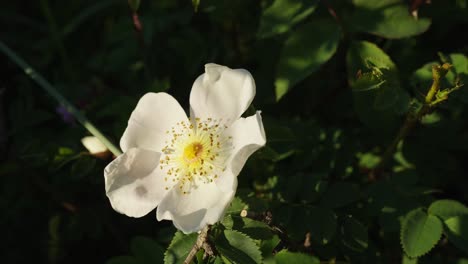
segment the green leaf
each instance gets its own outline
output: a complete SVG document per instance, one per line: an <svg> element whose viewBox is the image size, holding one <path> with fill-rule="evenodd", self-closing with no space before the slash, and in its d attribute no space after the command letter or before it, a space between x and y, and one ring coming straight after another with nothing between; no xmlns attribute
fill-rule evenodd
<svg viewBox="0 0 468 264"><path fill-rule="evenodd" d="M450 242L454 244L455 246L468 253L468 215L464 214L466 215L461 215L453 217L447 219L444 223L446 227L445 230L448 238Z"/></svg>
<svg viewBox="0 0 468 264"><path fill-rule="evenodd" d="M320 260L313 256L307 255L302 253L290 252L286 250L282 250L275 255L275 259L277 264L292 264L290 263L299 264L319 264Z"/></svg>
<svg viewBox="0 0 468 264"><path fill-rule="evenodd" d="M468 89L465 88L468 84L468 59L465 55L456 53L448 56L448 62L453 66L450 71L446 76L450 83L453 88L457 80L465 86L460 89L459 94L460 99L466 104L468 103Z"/></svg>
<svg viewBox="0 0 468 264"><path fill-rule="evenodd" d="M174 264L183 263L183 262L196 241L198 235L195 233L189 235L185 235L179 231L177 231L174 236L168 248L165 253L164 260L164 264Z"/></svg>
<svg viewBox="0 0 468 264"><path fill-rule="evenodd" d="M345 246L355 251L362 252L368 248L368 235L367 228L361 223L352 216L347 216L344 220L343 225L341 230L342 236L342 241Z"/></svg>
<svg viewBox="0 0 468 264"><path fill-rule="evenodd" d="M248 205L240 198L238 197L234 197L229 208L227 209L226 214L226 215L233 214L239 214L242 210L247 209L248 209Z"/></svg>
<svg viewBox="0 0 468 264"><path fill-rule="evenodd" d="M468 215L468 209L466 206L459 202L454 200L450 200L446 199L448 200L439 200L432 203L429 208L428 211L429 214L435 215L443 219L443 221L456 216L467 215Z"/></svg>
<svg viewBox="0 0 468 264"><path fill-rule="evenodd" d="M260 248L262 255L264 258L263 263L274 263L273 251L279 243L281 241L277 235L274 235L271 239L265 240L261 240L260 243Z"/></svg>
<svg viewBox="0 0 468 264"><path fill-rule="evenodd" d="M273 234L270 229L269 226L262 222L251 219L250 218L233 215L226 217L223 221L223 225L227 228L236 230L254 239L264 240L272 238Z"/></svg>
<svg viewBox="0 0 468 264"><path fill-rule="evenodd" d="M420 18L416 19L409 14L407 4L399 0L384 0L378 1L354 0L353 2L356 7L355 11L351 20L351 24L354 28L354 31L361 31L370 33L379 36L392 39L404 38L420 34L424 32L429 28L431 21L426 18Z"/></svg>
<svg viewBox="0 0 468 264"><path fill-rule="evenodd" d="M214 241L216 249L221 253L221 255L231 262L234 263L246 264L255 263L262 263L262 258L261 253L259 248L256 244L251 238L244 234L234 230L224 230L224 232L216 237Z"/></svg>
<svg viewBox="0 0 468 264"><path fill-rule="evenodd" d="M468 241L468 215L461 215L459 216L451 217L444 222L451 231L458 236Z"/></svg>
<svg viewBox="0 0 468 264"><path fill-rule="evenodd" d="M352 85L356 80L356 76L358 72L369 68L386 69L389 77L393 78L397 78L398 74L397 69L394 63L388 55L376 45L373 43L365 41L355 41L351 43L347 56L348 78Z"/></svg>
<svg viewBox="0 0 468 264"><path fill-rule="evenodd" d="M336 208L344 206L352 203L360 199L360 194L357 185L352 184L347 182L337 182L328 188L325 192L321 199L320 204L325 207L332 208Z"/></svg>
<svg viewBox="0 0 468 264"><path fill-rule="evenodd" d="M329 243L335 235L337 226L336 216L332 210L325 208L320 207L312 208L310 213L312 216L306 225L309 227L311 238L314 242L325 245Z"/></svg>
<svg viewBox="0 0 468 264"><path fill-rule="evenodd" d="M409 212L406 216L402 224L400 237L402 246L406 254L411 258L419 257L427 253L434 247L441 237L443 229L442 222L435 215L429 215L420 208Z"/></svg>
<svg viewBox="0 0 468 264"><path fill-rule="evenodd" d="M276 99L278 100L287 93L289 89L318 69L319 67L330 59L336 51L340 39L341 33L340 29L336 22L330 18L328 19L315 20L302 25L289 36L284 45L277 68L277 77L275 82L276 90Z"/></svg>
<svg viewBox="0 0 468 264"><path fill-rule="evenodd" d="M317 0L309 1L285 0L275 0L271 5L264 10L261 18L260 23L259 30L257 36L260 38L265 38L284 33L290 30L292 26L301 21L314 12L318 1Z"/></svg>
<svg viewBox="0 0 468 264"><path fill-rule="evenodd" d="M356 41L351 43L347 55L348 78L353 92L354 108L360 120L369 127L382 133L387 133L395 128L399 120L398 116L406 112L409 106L410 97L406 91L402 89L400 83L396 66L387 54L374 44L366 41Z"/></svg>
<svg viewBox="0 0 468 264"><path fill-rule="evenodd" d="M218 257L215 257L213 261L209 262L209 263L216 264L222 264L226 262L223 262L223 261L222 257L216 256ZM227 261L226 263L228 263Z"/></svg>
<svg viewBox="0 0 468 264"><path fill-rule="evenodd" d="M162 247L157 243L153 240L149 238L140 236L132 239L131 244L131 250L140 263L163 263L164 255L164 251Z"/></svg>

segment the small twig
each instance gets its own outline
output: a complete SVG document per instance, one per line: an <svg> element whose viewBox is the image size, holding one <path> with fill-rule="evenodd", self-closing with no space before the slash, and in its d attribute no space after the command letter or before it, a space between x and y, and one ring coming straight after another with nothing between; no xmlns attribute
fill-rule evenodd
<svg viewBox="0 0 468 264"><path fill-rule="evenodd" d="M210 227L210 226L206 225L200 232L198 236L197 240L190 251L183 263L186 264L190 264L195 256L199 250L203 248L206 252L210 251L213 252L211 246L208 242L208 234Z"/></svg>
<svg viewBox="0 0 468 264"><path fill-rule="evenodd" d="M263 222L269 225L272 223L272 219L273 217L271 211L268 210L264 212L259 213L257 212L249 211L245 209L240 212L240 216L249 218Z"/></svg>
<svg viewBox="0 0 468 264"><path fill-rule="evenodd" d="M451 66L451 65L445 62L442 66L434 65L432 69L433 78L433 82L424 100L424 105L415 113L410 111L407 115L405 121L403 125L400 129L397 135L392 142L387 148L384 153L380 162L376 169L371 172L370 177L373 179L376 175L376 171L381 169L389 162L395 151L400 141L404 139L424 115L428 114L432 110L434 106L448 99L448 96L440 98L434 98L440 89L440 84L441 80L446 74Z"/></svg>

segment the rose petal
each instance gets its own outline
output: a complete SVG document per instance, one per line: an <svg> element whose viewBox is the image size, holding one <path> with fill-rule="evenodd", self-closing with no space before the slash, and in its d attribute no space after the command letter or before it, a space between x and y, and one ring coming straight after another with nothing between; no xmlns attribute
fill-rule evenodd
<svg viewBox="0 0 468 264"><path fill-rule="evenodd" d="M237 185L237 179L235 179L233 189L235 191L224 192L219 189L215 183L202 183L196 188L191 189L189 194L184 194L176 187L169 192L161 202L157 209L157 217L158 221L164 220L172 220L176 228L187 234L188 233L197 232L207 225L216 223L222 218L226 209L234 196Z"/></svg>
<svg viewBox="0 0 468 264"><path fill-rule="evenodd" d="M164 93L146 93L139 101L128 122L128 125L121 139L120 144L121 147L124 152L130 148L137 147L160 152L164 146L166 141L170 136L165 132L172 129L177 122L188 121L186 114L183 109L175 99L171 95Z"/></svg>
<svg viewBox="0 0 468 264"><path fill-rule="evenodd" d="M205 67L205 73L198 77L194 83L192 89L190 96L191 116L203 119L211 118L218 119L222 118L228 125L238 119L251 103L255 95L255 83L251 74L247 71L243 69L231 69L227 67L214 64L207 64Z"/></svg>
<svg viewBox="0 0 468 264"><path fill-rule="evenodd" d="M104 170L106 194L110 201L113 208L117 211L128 216L135 217L141 217L153 210L168 192L165 188L164 177L158 167L160 157L160 153L142 149L131 148L111 162Z"/></svg>
<svg viewBox="0 0 468 264"><path fill-rule="evenodd" d="M216 182L219 188L224 191L229 191L232 185L232 181L236 178L242 169L250 155L260 148L264 146L266 142L266 138L263 125L260 110L254 115L244 118L240 118L230 126L226 132L232 137L234 148L231 155L227 161L227 170L220 175Z"/></svg>

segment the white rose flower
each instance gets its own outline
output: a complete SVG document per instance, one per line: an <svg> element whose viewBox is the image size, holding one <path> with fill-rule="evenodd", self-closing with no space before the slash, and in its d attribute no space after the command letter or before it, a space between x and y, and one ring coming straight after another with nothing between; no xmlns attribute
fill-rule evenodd
<svg viewBox="0 0 468 264"><path fill-rule="evenodd" d="M190 96L190 120L175 98L165 93L148 93L141 98L132 114L120 142L120 146L124 152L106 167L104 172L106 193L114 210L132 217L142 217L157 207L157 220L172 220L176 228L185 233L197 232L207 225L215 223L220 220L235 194L237 187L237 177L249 156L264 145L266 140L260 112L246 118L240 117L252 102L255 94L255 83L250 73L243 69L234 69L214 64L206 64L205 73L198 77L193 85Z"/></svg>

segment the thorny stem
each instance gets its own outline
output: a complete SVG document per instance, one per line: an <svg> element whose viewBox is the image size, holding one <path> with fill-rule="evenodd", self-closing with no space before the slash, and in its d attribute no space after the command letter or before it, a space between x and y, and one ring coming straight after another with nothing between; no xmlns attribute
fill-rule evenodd
<svg viewBox="0 0 468 264"><path fill-rule="evenodd" d="M403 125L400 129L397 135L392 142L386 149L378 166L377 165L377 169L382 169L389 161L392 157L400 141L404 139L423 116L427 114L438 104L448 99L448 97L437 98L436 94L439 92L441 79L446 75L451 66L451 65L445 62L442 66L434 65L432 68L433 82L426 96L424 101L424 105L415 113L410 111L407 115L405 121ZM454 89L458 88L460 86L456 86Z"/></svg>
<svg viewBox="0 0 468 264"><path fill-rule="evenodd" d="M210 247L208 243L208 233L211 227L207 225L201 230L195 243L183 263L186 264L190 264L197 253L200 249Z"/></svg>
<svg viewBox="0 0 468 264"><path fill-rule="evenodd" d="M97 138L116 156L120 155L121 151L102 134L80 111L54 88L51 84L14 52L1 41L0 42L0 51L3 53L14 62L35 82L55 99L83 125L91 134Z"/></svg>
<svg viewBox="0 0 468 264"><path fill-rule="evenodd" d="M447 73L451 66L450 64L446 63L445 63L441 66L437 66L435 65L432 67L433 83L426 96L425 101L426 104L430 104L433 100L434 97L440 89L440 81Z"/></svg>

